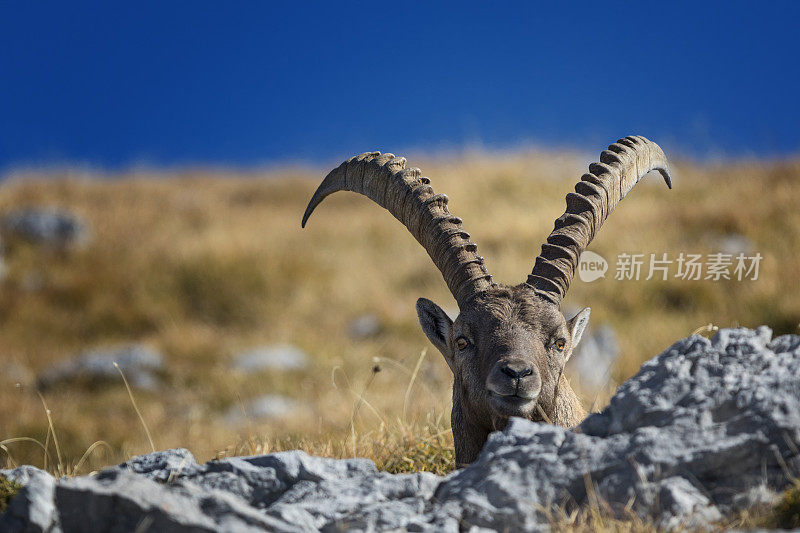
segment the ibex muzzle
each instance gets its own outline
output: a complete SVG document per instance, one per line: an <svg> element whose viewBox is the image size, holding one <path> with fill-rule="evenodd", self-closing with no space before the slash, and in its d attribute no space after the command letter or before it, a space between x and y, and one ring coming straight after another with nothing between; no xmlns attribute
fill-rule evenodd
<svg viewBox="0 0 800 533"><path fill-rule="evenodd" d="M303 227L316 206L328 195L341 189L358 192L378 203L404 224L426 251L442 274L459 307L460 314L454 321L434 302L420 297L416 308L423 331L442 354L454 375L452 422L457 464L462 465L474 461L491 431L503 428L510 417L515 416L572 427L586 415L562 371L589 320L589 307L567 321L559 308L573 278L580 257L614 207L649 170L658 170L671 188L666 158L659 146L640 136L629 136L609 146L576 185L574 193L567 194L567 211L559 218L525 282L511 286L494 283L460 219L449 212L445 194L434 194L429 181L417 168L406 168L406 159L376 152L355 156L329 173L311 199L303 218Z"/></svg>

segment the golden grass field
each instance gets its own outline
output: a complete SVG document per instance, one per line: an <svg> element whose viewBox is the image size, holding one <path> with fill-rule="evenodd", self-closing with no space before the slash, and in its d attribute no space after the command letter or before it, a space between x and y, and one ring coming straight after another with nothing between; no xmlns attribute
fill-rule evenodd
<svg viewBox="0 0 800 533"><path fill-rule="evenodd" d="M299 223L307 202L328 168L318 167L246 173L180 172L89 177L55 173L16 175L0 184L0 214L19 207L57 206L78 214L89 223L93 236L85 247L66 254L9 242L6 248L7 277L0 283L0 359L27 367L34 375L84 349L140 341L163 352L169 363L157 392L132 390L156 448L187 447L202 461L221 455L300 447L314 453L340 457L366 455L391 472L424 469L442 473L452 470L452 437L449 431L450 372L419 329L413 304L422 295L452 310L456 305L426 253L394 218L362 196L341 192L324 201L302 231ZM611 324L619 336L622 354L611 374L617 383L634 374L643 362L707 323L721 327L769 325L778 333L798 332L800 304L796 291L800 277L800 159L777 161L737 161L709 164L673 161L674 190L669 191L656 173L645 178L615 210L590 248L612 262L606 278L592 283L574 282L565 306L592 306L592 324ZM523 281L554 221L564 210L564 197L585 170L589 159L572 153L529 151L410 157L409 164L421 167L437 191L449 194L451 211L462 218L497 281L515 283ZM66 473L83 473L151 450L143 426L122 382L98 386L66 385L38 394L34 382L16 382L0 375L0 441L25 436L47 446L49 457L32 441L10 441L0 447L0 468L24 462ZM744 237L763 257L758 281L615 281L613 263L618 253L712 253L730 234ZM304 371L246 374L230 370L231 357L245 348L272 343L292 343L310 354L314 362ZM293 397L301 406L290 417L232 425L221 418L232 406L268 392ZM366 312L378 316L382 327L378 335L357 341L348 335L349 322ZM609 393L583 398L587 407L601 408ZM34 290L27 281L33 275L40 281Z"/></svg>

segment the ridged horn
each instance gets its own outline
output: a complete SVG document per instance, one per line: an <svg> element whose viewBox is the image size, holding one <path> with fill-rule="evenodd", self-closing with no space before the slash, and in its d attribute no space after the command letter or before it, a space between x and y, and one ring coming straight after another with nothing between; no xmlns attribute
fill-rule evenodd
<svg viewBox="0 0 800 533"><path fill-rule="evenodd" d="M349 159L328 174L311 198L302 220L302 228L314 210L328 195L341 190L353 191L369 198L388 211L401 222L424 248L440 271L448 287L459 305L493 285L491 276L486 269L483 258L477 254L477 247L462 228L462 220L449 213L447 195L435 194L428 178L424 177L418 168L406 168L406 158L371 151Z"/></svg>
<svg viewBox="0 0 800 533"><path fill-rule="evenodd" d="M641 136L628 136L609 146L607 150L602 152L599 163L592 163L589 167L589 173L583 175L575 188L575 192L566 196L567 208L563 215L556 220L554 229L548 237L526 283L534 288L539 296L558 305L566 294L575 273L581 253L588 247L603 223L617 205L641 178L651 170L658 170L664 178L668 187L673 188L667 162L662 149L655 143Z"/></svg>

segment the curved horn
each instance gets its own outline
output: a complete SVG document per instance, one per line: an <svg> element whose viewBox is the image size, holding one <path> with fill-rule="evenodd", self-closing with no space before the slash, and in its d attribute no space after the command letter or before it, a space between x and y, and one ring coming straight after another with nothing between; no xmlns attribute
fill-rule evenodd
<svg viewBox="0 0 800 533"><path fill-rule="evenodd" d="M434 194L429 178L423 177L419 168L405 168L405 158L379 152L363 153L346 161L327 175L311 199L302 220L303 228L314 209L323 199L336 191L345 190L356 192L366 196L388 211L405 226L424 248L440 271L459 306L476 294L493 285L491 276L485 268L483 258L476 254L477 246L469 240L469 234L463 230L460 219L452 215L447 208L448 198L445 194Z"/></svg>
<svg viewBox="0 0 800 533"><path fill-rule="evenodd" d="M599 163L592 163L589 167L589 173L583 175L575 188L575 192L566 196L567 209L564 214L555 221L555 226L537 258L532 272L525 283L533 287L541 297L558 305L565 295L573 278L581 254L593 239L603 223L621 200L645 174L652 170L658 170L664 178L668 187L673 188L666 158L658 145L641 136L628 136L609 146L608 150L602 152Z"/></svg>

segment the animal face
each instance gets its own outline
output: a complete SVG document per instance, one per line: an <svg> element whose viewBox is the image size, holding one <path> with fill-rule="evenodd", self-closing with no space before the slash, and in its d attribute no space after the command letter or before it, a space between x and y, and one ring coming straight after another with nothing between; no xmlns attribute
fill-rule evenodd
<svg viewBox="0 0 800 533"><path fill-rule="evenodd" d="M423 331L443 355L454 375L454 404L458 403L464 413L468 413L472 423L490 430L504 427L509 417L514 416L537 420L547 420L553 417L558 387L564 367L588 323L589 309L585 309L568 322L556 305L537 297L533 290L525 284L514 287L496 286L466 304L454 322L435 303L421 298L416 306Z"/></svg>

